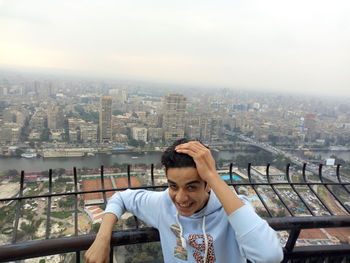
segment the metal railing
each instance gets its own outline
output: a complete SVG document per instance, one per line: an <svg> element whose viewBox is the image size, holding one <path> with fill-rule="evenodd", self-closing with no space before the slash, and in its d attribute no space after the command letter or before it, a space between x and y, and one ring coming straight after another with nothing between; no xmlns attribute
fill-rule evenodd
<svg viewBox="0 0 350 263"><path fill-rule="evenodd" d="M253 190L266 212L267 220L271 227L278 231L284 230L289 232L288 239L284 247L284 262L350 262L350 244L295 246L301 231L306 229L350 227L350 206L348 202L343 202L341 197L333 188L341 188L347 200L350 200L349 182L342 179L340 175L340 165L337 165L333 180L322 176L322 165L319 165L318 174L318 181L308 179L307 172L307 165L303 164L301 176L302 180L297 182L291 180L290 173L290 165L286 165L285 181L274 181L269 173L270 165L266 165L266 180L256 179L252 173L252 166L248 163L247 174L247 180L240 182L234 181L233 174L233 165L231 164L229 170L229 177L228 183L239 193L241 187L249 187ZM79 212L78 205L78 196L91 193L102 193L103 202L93 205L107 205L107 192L121 191L129 188L134 189L146 189L150 190L165 189L166 185L155 185L154 166L150 167L150 185L139 187L131 187L131 166L127 167L128 188L113 188L105 189L105 175L103 165L100 170L100 176L101 189L89 191L79 191L77 169L73 168L74 192L53 193L52 188L53 173L49 169L48 182L48 193L39 195L24 195L25 172L21 171L19 195L15 197L0 199L0 202L16 202L16 212L13 226L12 239L12 244L0 246L0 262L4 262L63 253L75 252L75 262L81 262L80 252L85 250L92 244L95 234L78 235L78 216ZM17 243L17 234L24 200L46 198L48 202L46 221L45 239ZM51 228L51 215L52 197L74 196L74 236L59 238L50 238ZM111 243L112 247L125 245L159 241L159 234L156 229L147 227L140 228L137 218L135 218L136 225L135 229L118 231L113 232ZM274 195L280 202L287 213L285 217L273 217L274 213L268 205L260 187L268 187ZM300 202L305 208L306 215L301 216L297 214L293 208L289 206L280 191L279 187L289 187L294 194L299 198ZM307 189L318 199L325 212L319 217L300 190L300 186ZM327 195L331 197L343 212L339 214L313 189L319 186L324 187ZM113 262L113 249L111 249L110 261Z"/></svg>

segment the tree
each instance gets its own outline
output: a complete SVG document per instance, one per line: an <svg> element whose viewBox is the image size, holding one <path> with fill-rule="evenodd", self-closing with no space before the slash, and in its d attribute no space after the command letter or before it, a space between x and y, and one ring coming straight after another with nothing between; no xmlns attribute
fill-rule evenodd
<svg viewBox="0 0 350 263"><path fill-rule="evenodd" d="M21 148L17 148L15 151L16 156L22 156L20 155L24 153L24 152Z"/></svg>
<svg viewBox="0 0 350 263"><path fill-rule="evenodd" d="M129 138L128 144L135 147L143 147L145 146L145 142L140 140L136 140L131 138L130 140Z"/></svg>
<svg viewBox="0 0 350 263"><path fill-rule="evenodd" d="M71 196L68 196L59 200L58 203L60 207L65 208L70 208L74 206L75 201L75 197L73 195L69 195Z"/></svg>
<svg viewBox="0 0 350 263"><path fill-rule="evenodd" d="M41 134L40 139L42 141L50 141L50 139L51 133L49 128L44 128Z"/></svg>

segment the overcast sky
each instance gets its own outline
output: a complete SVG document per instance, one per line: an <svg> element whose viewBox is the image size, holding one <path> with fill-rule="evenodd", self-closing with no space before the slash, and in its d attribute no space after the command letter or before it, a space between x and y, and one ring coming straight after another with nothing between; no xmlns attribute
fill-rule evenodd
<svg viewBox="0 0 350 263"><path fill-rule="evenodd" d="M195 84L220 85L231 87L267 88L283 91L304 91L318 93L326 92L350 95L350 0L230 0L226 1L202 0L132 0L128 1L110 0L0 0L0 66L63 69L85 72L102 76Z"/></svg>

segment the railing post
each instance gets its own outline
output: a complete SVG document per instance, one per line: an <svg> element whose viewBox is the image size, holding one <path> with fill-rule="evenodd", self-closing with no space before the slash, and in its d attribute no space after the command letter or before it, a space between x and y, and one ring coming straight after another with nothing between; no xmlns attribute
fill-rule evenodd
<svg viewBox="0 0 350 263"><path fill-rule="evenodd" d="M153 187L154 185L154 165L152 162L151 167L151 183Z"/></svg>
<svg viewBox="0 0 350 263"><path fill-rule="evenodd" d="M46 231L45 238L48 239L49 239L51 227L51 203L52 185L52 169L49 169L49 194L48 199L47 214Z"/></svg>
<svg viewBox="0 0 350 263"><path fill-rule="evenodd" d="M19 221L19 219L21 215L21 209L22 199L19 199L17 202L16 210L16 214L14 226L12 240L13 245L15 242L16 244L17 237L17 233ZM19 197L21 197L23 196L24 184L24 172L22 169L20 177L20 186Z"/></svg>
<svg viewBox="0 0 350 263"><path fill-rule="evenodd" d="M75 194L74 193L75 198L75 202L74 219L74 235L77 236L79 235L78 230L78 204L77 200L78 184L77 175L77 171L76 167L73 167L74 184L74 188ZM76 263L80 263L80 251L76 251L75 254L76 258Z"/></svg>

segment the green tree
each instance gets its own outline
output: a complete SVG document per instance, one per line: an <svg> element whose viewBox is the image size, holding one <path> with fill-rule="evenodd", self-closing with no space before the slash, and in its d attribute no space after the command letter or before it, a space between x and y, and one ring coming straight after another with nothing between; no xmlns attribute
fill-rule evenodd
<svg viewBox="0 0 350 263"><path fill-rule="evenodd" d="M20 148L17 148L15 151L16 156L20 157L22 153L23 155L24 151Z"/></svg>
<svg viewBox="0 0 350 263"><path fill-rule="evenodd" d="M40 139L42 141L50 141L50 139L51 133L49 128L44 128L41 134Z"/></svg>

